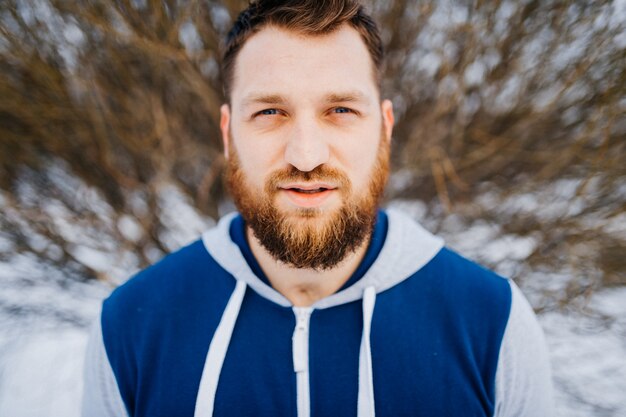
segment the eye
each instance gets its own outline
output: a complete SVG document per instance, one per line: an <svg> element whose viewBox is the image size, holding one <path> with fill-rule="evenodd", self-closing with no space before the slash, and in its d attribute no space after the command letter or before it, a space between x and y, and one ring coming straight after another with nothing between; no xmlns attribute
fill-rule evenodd
<svg viewBox="0 0 626 417"><path fill-rule="evenodd" d="M343 114L348 113L354 113L354 111L353 110L346 107L337 107L332 110L335 113Z"/></svg>
<svg viewBox="0 0 626 417"><path fill-rule="evenodd" d="M275 115L279 114L279 111L276 109L265 109L260 111L255 115Z"/></svg>
<svg viewBox="0 0 626 417"><path fill-rule="evenodd" d="M254 123L255 126L262 127L277 126L282 124L288 119L289 115L284 109L276 108L267 108L255 112L250 116L249 121L250 123Z"/></svg>

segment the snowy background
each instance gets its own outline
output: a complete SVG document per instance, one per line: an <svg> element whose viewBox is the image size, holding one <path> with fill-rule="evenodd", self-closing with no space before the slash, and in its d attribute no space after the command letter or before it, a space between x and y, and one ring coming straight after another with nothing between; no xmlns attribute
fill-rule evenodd
<svg viewBox="0 0 626 417"><path fill-rule="evenodd" d="M539 314L551 352L559 416L626 417L626 82L626 0L560 1L366 0L382 28L388 56L383 88L393 100L396 113L389 204L408 213L459 252L515 280ZM246 0L160 1L115 1L1 0L0 11L0 417L71 417L79 415L83 355L89 326L97 316L102 300L137 270L194 240L220 216L234 209L225 200L220 178L224 165L219 138L219 105L224 101L217 46Z"/></svg>

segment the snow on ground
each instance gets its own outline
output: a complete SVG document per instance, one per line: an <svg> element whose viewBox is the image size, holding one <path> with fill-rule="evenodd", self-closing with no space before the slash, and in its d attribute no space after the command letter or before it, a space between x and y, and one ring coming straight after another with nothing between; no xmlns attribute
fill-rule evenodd
<svg viewBox="0 0 626 417"><path fill-rule="evenodd" d="M7 271L6 265L0 269L0 305L6 308L0 311L0 417L70 417L79 415L79 405L82 392L82 361L86 344L88 323L92 322L98 314L101 300L111 291L111 286L97 282L91 283L78 283L65 287L59 286L57 281L31 270L30 283ZM19 271L14 266L13 272Z"/></svg>
<svg viewBox="0 0 626 417"><path fill-rule="evenodd" d="M552 364L556 389L556 400L563 417L614 416L626 416L626 288L617 288L605 289L593 295L589 303L582 311L570 312L551 312L540 315L540 321L546 332L548 343L552 358Z"/></svg>
<svg viewBox="0 0 626 417"><path fill-rule="evenodd" d="M52 331L30 336L11 348L2 359L2 385L0 385L0 415L8 417L71 417L80 415L80 400L82 393L82 358L87 342L86 332L81 329L64 329L59 331Z"/></svg>

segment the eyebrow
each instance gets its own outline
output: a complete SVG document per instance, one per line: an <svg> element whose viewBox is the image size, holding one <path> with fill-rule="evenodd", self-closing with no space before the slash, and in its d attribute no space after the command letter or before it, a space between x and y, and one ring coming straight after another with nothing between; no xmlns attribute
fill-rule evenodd
<svg viewBox="0 0 626 417"><path fill-rule="evenodd" d="M256 103L267 104L281 104L287 102L286 98L278 94L251 94L243 100L242 105L245 106L252 104L258 104Z"/></svg>
<svg viewBox="0 0 626 417"><path fill-rule="evenodd" d="M366 103L368 100L366 95L360 91L356 90L352 91L328 94L325 98L325 101L330 103L353 102L362 102Z"/></svg>
<svg viewBox="0 0 626 417"><path fill-rule="evenodd" d="M366 95L362 92L357 90L342 92L334 93L330 93L325 96L324 97L323 101L327 103L333 103L356 102L368 103L369 101ZM243 107L255 104L283 104L289 101L284 95L276 94L252 93L241 102Z"/></svg>

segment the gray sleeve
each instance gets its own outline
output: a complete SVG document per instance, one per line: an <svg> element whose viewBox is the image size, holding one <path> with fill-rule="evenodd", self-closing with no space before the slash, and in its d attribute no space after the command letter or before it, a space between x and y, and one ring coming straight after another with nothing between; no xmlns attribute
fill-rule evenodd
<svg viewBox="0 0 626 417"><path fill-rule="evenodd" d="M550 417L555 415L553 400L553 391L548 352L543 332L531 307L515 283L509 280L512 293L512 302L510 316L505 332L501 347L496 376L496 406L495 417Z"/></svg>
<svg viewBox="0 0 626 417"><path fill-rule="evenodd" d="M102 334L100 319L98 319L92 327L86 351L84 374L84 385L81 416L86 417L129 417L119 391L116 380L109 362L105 349Z"/></svg>

